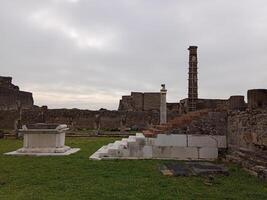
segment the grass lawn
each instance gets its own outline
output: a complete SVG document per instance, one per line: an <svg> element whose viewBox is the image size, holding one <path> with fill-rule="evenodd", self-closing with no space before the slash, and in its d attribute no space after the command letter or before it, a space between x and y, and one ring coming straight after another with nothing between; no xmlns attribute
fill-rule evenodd
<svg viewBox="0 0 267 200"><path fill-rule="evenodd" d="M249 175L239 168L233 165L230 166L230 176L226 177L220 176L216 177L212 186L208 186L204 184L204 178L198 177L168 177L162 176L158 170L158 166L162 163L168 161L153 160L125 161L127 160L115 161L92 161L88 159L90 155L103 145L115 140L111 138L73 138L66 141L68 146L81 148L81 152L65 157L20 157L4 156L3 153L15 150L22 146L22 141L9 139L0 141L0 200L5 199L9 200L16 199L20 200L41 199L62 199L66 200L71 199L75 199L126 200L130 199L147 200L153 200L160 199L164 200L173 199L173 200L184 199L240 199L244 200L249 199L253 200L258 199L267 200L267 184Z"/></svg>

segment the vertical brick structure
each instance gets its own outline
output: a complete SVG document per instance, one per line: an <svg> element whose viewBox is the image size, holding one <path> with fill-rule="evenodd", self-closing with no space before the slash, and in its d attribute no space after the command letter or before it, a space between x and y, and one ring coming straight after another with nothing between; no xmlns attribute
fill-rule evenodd
<svg viewBox="0 0 267 200"><path fill-rule="evenodd" d="M248 90L247 94L248 102L248 106L250 109L263 108L267 108L267 89L251 89L253 90Z"/></svg>
<svg viewBox="0 0 267 200"><path fill-rule="evenodd" d="M244 96L240 95L234 95L236 96L231 96L228 101L228 105L229 103L228 108L231 110L245 110L246 107L244 98L245 98Z"/></svg>
<svg viewBox="0 0 267 200"><path fill-rule="evenodd" d="M198 69L197 64L198 66L197 51L198 46L191 46L188 48L189 52L189 64L188 83L188 111L196 111L197 107L198 91Z"/></svg>
<svg viewBox="0 0 267 200"><path fill-rule="evenodd" d="M165 84L160 85L162 86L162 89L160 91L160 124L166 124L167 122L167 108L166 97L167 91L165 87Z"/></svg>

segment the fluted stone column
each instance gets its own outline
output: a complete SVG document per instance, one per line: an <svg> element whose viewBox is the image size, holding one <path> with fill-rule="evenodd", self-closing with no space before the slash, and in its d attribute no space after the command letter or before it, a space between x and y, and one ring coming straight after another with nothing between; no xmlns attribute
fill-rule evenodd
<svg viewBox="0 0 267 200"><path fill-rule="evenodd" d="M162 89L160 91L160 124L164 124L167 123L167 110L166 97L167 91L165 87L165 84L160 85L162 86Z"/></svg>

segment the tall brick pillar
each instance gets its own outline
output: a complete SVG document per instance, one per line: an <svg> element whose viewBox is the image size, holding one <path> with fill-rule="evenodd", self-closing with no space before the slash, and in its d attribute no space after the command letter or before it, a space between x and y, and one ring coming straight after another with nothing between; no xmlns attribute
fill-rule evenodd
<svg viewBox="0 0 267 200"><path fill-rule="evenodd" d="M167 122L167 108L166 97L167 91L165 87L165 84L160 85L162 86L162 89L160 91L160 124L166 124Z"/></svg>
<svg viewBox="0 0 267 200"><path fill-rule="evenodd" d="M195 111L197 108L198 90L198 69L197 64L198 66L197 51L198 46L191 46L188 48L189 52L189 64L188 83L188 111Z"/></svg>

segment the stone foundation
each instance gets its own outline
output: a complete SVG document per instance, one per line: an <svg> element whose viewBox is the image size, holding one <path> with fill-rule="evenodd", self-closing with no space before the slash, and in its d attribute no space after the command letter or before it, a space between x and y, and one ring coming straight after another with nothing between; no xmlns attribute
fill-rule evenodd
<svg viewBox="0 0 267 200"><path fill-rule="evenodd" d="M226 136L212 136L202 135L198 136L186 135L172 135L160 134L155 138L145 138L143 134L139 133L135 136L131 136L127 138L109 144L101 148L90 157L90 159L98 160L111 159L163 159L186 160L214 160L218 158L218 149L226 148Z"/></svg>

